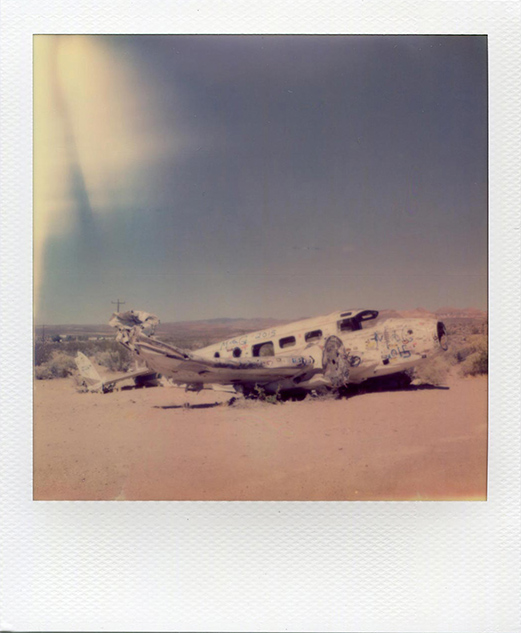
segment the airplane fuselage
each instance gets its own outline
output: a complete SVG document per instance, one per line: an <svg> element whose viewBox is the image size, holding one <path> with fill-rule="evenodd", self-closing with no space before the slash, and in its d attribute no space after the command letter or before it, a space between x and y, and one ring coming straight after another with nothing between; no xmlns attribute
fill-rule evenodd
<svg viewBox="0 0 521 633"><path fill-rule="evenodd" d="M297 358L301 355L316 367L320 365L325 342L329 337L336 336L342 341L349 358L349 382L359 383L369 378L400 372L415 366L433 353L446 348L445 326L434 318L390 318L386 320L377 320L378 312L373 310L350 310L303 320L237 336L197 350L199 356L209 358L232 358L241 359L261 357L267 362L270 356ZM306 381L300 387L313 388Z"/></svg>
<svg viewBox="0 0 521 633"><path fill-rule="evenodd" d="M402 372L422 362L431 356L447 348L445 326L434 318L393 318L378 320L378 312L374 310L348 310L310 319L306 319L234 337L192 352L177 348L148 335L159 321L152 315L134 311L114 315L111 325L118 328L118 340L134 352L153 370L168 377L176 384L183 384L196 389L217 384L231 386L238 391L249 393L260 387L270 394L279 391L306 391L324 387L338 388L351 383L358 384L368 379Z"/></svg>

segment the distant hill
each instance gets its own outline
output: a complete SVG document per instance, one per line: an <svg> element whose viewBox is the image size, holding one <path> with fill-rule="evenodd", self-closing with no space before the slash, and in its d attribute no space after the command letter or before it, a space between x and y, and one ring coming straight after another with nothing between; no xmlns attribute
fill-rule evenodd
<svg viewBox="0 0 521 633"><path fill-rule="evenodd" d="M486 319L488 316L488 312L484 311L474 308L460 308L446 307L439 309L435 311L436 316L446 318L469 318Z"/></svg>
<svg viewBox="0 0 521 633"><path fill-rule="evenodd" d="M272 318L253 318L249 319L243 318L223 318L221 319L215 319L191 321L169 322L161 323L157 331L169 333L183 331L191 331L204 330L211 328L214 330L226 330L233 329L251 331L262 329L290 322L289 320L284 320Z"/></svg>
<svg viewBox="0 0 521 633"><path fill-rule="evenodd" d="M388 318L416 318L427 317L443 319L451 318L464 319L485 319L489 316L487 312L474 308L460 308L446 307L431 311L420 307L410 310L380 310L380 316Z"/></svg>
<svg viewBox="0 0 521 633"><path fill-rule="evenodd" d="M306 317L299 317L290 320L267 317L251 318L236 318L227 317L203 320L171 322L161 323L157 330L157 334L188 345L205 345L249 332L260 330L298 320ZM460 308L446 307L430 312L424 308L420 307L412 310L383 309L379 311L381 319L394 318L428 317L443 319L473 319L486 320L487 312L473 308ZM45 338L50 339L56 335L65 336L69 335L75 337L79 336L93 338L114 336L114 330L108 324L88 325L73 325L64 325L45 326ZM42 335L42 326L37 326L35 330L38 340Z"/></svg>
<svg viewBox="0 0 521 633"><path fill-rule="evenodd" d="M161 323L156 332L158 336L169 340L178 346L194 349L202 347L250 332L263 329L290 322L286 320L267 318L246 319L242 318L236 319L218 319L165 323Z"/></svg>
<svg viewBox="0 0 521 633"><path fill-rule="evenodd" d="M396 310L388 309L382 309L384 310L379 310L379 318L382 319L395 318L399 318L402 316L401 313Z"/></svg>

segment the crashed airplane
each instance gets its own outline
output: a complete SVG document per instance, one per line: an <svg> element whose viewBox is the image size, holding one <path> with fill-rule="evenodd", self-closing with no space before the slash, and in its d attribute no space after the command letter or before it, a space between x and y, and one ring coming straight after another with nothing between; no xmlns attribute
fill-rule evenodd
<svg viewBox="0 0 521 633"><path fill-rule="evenodd" d="M377 310L364 309L335 312L326 316L307 319L246 334L205 347L194 352L181 349L161 341L153 335L160 322L154 315L139 311L116 312L108 323L117 330L116 339L129 350L153 372L162 375L174 384L196 391L205 388L221 388L225 386L246 396L258 394L261 389L267 394L281 394L298 397L310 392L338 391L370 379L401 373L447 349L447 337L445 325L433 318L391 318L379 321Z"/></svg>

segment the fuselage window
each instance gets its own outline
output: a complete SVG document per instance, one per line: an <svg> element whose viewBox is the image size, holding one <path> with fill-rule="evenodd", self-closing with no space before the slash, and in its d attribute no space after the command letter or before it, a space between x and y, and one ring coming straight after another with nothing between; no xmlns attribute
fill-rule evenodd
<svg viewBox="0 0 521 633"><path fill-rule="evenodd" d="M252 346L252 356L255 357L274 356L274 346L272 341L269 341L261 343Z"/></svg>
<svg viewBox="0 0 521 633"><path fill-rule="evenodd" d="M233 357L238 358L240 357L242 352L240 348L236 347L233 351Z"/></svg>
<svg viewBox="0 0 521 633"><path fill-rule="evenodd" d="M279 340L279 344L282 349L294 346L296 344L296 340L294 336L289 336Z"/></svg>
<svg viewBox="0 0 521 633"><path fill-rule="evenodd" d="M308 343L313 343L321 339L322 337L322 331L320 330L314 330L316 331L311 331L306 333L305 336L305 341Z"/></svg>

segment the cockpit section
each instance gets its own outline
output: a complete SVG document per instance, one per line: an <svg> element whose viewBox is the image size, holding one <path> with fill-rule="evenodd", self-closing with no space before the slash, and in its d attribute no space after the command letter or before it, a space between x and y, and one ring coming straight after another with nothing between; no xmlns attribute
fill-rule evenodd
<svg viewBox="0 0 521 633"><path fill-rule="evenodd" d="M341 318L337 323L337 328L339 332L349 332L358 331L363 329L363 323L376 319L378 316L378 311L370 310L364 310L364 311L356 313L349 312L340 314Z"/></svg>

